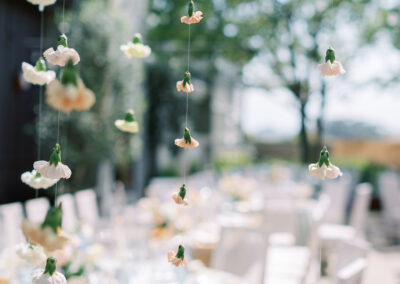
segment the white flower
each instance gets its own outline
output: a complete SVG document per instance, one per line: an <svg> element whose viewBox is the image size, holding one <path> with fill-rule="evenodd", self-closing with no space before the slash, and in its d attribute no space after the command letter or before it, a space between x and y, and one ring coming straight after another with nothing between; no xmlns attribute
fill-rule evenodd
<svg viewBox="0 0 400 284"><path fill-rule="evenodd" d="M177 91L181 91L183 92L190 93L194 91L194 87L193 84L189 83L186 83L184 87L183 84L184 81L183 80L181 81L177 81L176 85Z"/></svg>
<svg viewBox="0 0 400 284"><path fill-rule="evenodd" d="M67 284L67 281L63 274L60 273L56 271L56 259L53 257L49 257L46 262L46 264L45 269L38 269L33 272L32 277L32 283L35 284Z"/></svg>
<svg viewBox="0 0 400 284"><path fill-rule="evenodd" d="M334 49L331 47L327 49L325 59L325 63L318 65L319 70L321 71L321 75L324 76L329 76L340 75L345 74L346 71L344 69L341 63L340 62L335 60L335 53Z"/></svg>
<svg viewBox="0 0 400 284"><path fill-rule="evenodd" d="M309 172L311 175L321 179L324 180L325 178L326 177L330 179L334 179L338 177L338 176L342 176L342 173L339 168L335 166L331 163L330 163L329 167L324 164L320 167L318 163L314 163L316 164L310 164L309 167Z"/></svg>
<svg viewBox="0 0 400 284"><path fill-rule="evenodd" d="M33 4L34 5L39 5L39 10L42 11L43 11L45 6L48 6L53 4L57 1L55 0L26 0L29 2Z"/></svg>
<svg viewBox="0 0 400 284"><path fill-rule="evenodd" d="M59 161L57 165L56 166L51 164L47 161L42 160L40 161L35 161L33 165L34 169L44 177L51 179L58 179L62 178L69 179L72 173L69 167L60 162Z"/></svg>
<svg viewBox="0 0 400 284"><path fill-rule="evenodd" d="M16 246L16 254L21 258L33 265L44 265L46 261L46 255L43 248L39 246L33 244L25 243L21 243Z"/></svg>
<svg viewBox="0 0 400 284"><path fill-rule="evenodd" d="M345 74L346 72L343 67L341 63L338 61L334 61L332 64L329 60L328 62L321 64L318 65L318 69L321 71L321 75L324 76L332 76Z"/></svg>
<svg viewBox="0 0 400 284"><path fill-rule="evenodd" d="M309 171L310 175L314 176L323 180L327 177L328 178L333 179L339 177L337 176L342 176L342 173L339 168L334 165L330 162L329 155L329 153L326 147L327 146L324 146L320 153L320 158L318 162L313 164L309 164Z"/></svg>
<svg viewBox="0 0 400 284"><path fill-rule="evenodd" d="M125 118L122 120L116 120L114 124L115 124L116 127L122 131L132 133L137 133L139 130L139 126L137 122L138 121L135 121L133 110L128 110L125 115Z"/></svg>
<svg viewBox="0 0 400 284"><path fill-rule="evenodd" d="M50 156L49 162L45 161L38 161L34 162L33 166L36 171L44 177L52 179L58 179L62 178L69 179L72 173L69 167L65 165L61 162L61 154L60 145L57 143L53 149L53 151L51 155Z"/></svg>
<svg viewBox="0 0 400 284"><path fill-rule="evenodd" d="M57 49L55 50L52 48L48 48L43 54L47 61L52 64L55 65L61 66L65 66L69 60L73 60L72 61L75 66L80 60L80 57L78 53L75 49L71 48L68 47L68 39L65 34L64 34L59 37L59 39L57 45Z"/></svg>
<svg viewBox="0 0 400 284"><path fill-rule="evenodd" d="M139 34L135 34L134 40L126 43L128 44L122 45L120 47L121 51L123 51L128 58L136 57L137 58L141 58L148 57L151 53L151 49L149 46L142 44L141 39L141 35Z"/></svg>
<svg viewBox="0 0 400 284"><path fill-rule="evenodd" d="M21 177L22 182L35 189L46 189L52 186L56 183L57 183L59 179L52 179L46 178L37 173L35 170L30 171L32 172L27 171L22 174Z"/></svg>
<svg viewBox="0 0 400 284"><path fill-rule="evenodd" d="M168 261L175 265L176 266L181 266L179 265L186 266L187 266L187 263L185 258L184 257L184 247L181 245L179 245L178 252L176 255L174 251L172 251L172 250L168 252Z"/></svg>
<svg viewBox="0 0 400 284"><path fill-rule="evenodd" d="M23 77L27 82L38 85L44 85L49 83L54 80L56 76L55 72L50 70L48 71L43 70L39 70L35 67L29 64L30 63L23 62L22 65Z"/></svg>

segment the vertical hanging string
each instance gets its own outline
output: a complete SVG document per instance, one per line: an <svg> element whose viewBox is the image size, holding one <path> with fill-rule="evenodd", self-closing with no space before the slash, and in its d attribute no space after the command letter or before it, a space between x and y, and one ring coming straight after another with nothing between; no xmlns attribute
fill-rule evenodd
<svg viewBox="0 0 400 284"><path fill-rule="evenodd" d="M61 32L64 33L65 19L65 0L63 0L62 17ZM60 129L60 111L58 111L57 118L57 142L59 145ZM56 202L58 193L58 184L59 182L56 183L54 198L54 203L56 206ZM60 73L61 75L61 72Z"/></svg>
<svg viewBox="0 0 400 284"><path fill-rule="evenodd" d="M187 49L188 47L187 56L187 71L190 72L190 50L191 32L191 24L189 24L188 39L188 44ZM185 128L188 128L188 120L189 102L189 94L187 91L186 96L186 104L185 123ZM185 150L183 156L184 164L184 184L186 184L186 174L187 170L186 159Z"/></svg>
<svg viewBox="0 0 400 284"><path fill-rule="evenodd" d="M37 160L39 161L41 157L41 129L42 105L43 89L44 91L42 84L39 88L39 99L38 112L37 133ZM39 53L41 57L43 52L43 47L44 27L44 10L41 10L40 13L41 14L40 19L40 44ZM39 190L40 189L36 189L35 192L35 198L38 198Z"/></svg>

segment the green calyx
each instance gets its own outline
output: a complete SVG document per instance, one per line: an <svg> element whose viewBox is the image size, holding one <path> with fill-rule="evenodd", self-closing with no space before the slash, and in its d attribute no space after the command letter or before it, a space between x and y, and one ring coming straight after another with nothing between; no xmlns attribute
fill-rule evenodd
<svg viewBox="0 0 400 284"><path fill-rule="evenodd" d="M329 153L326 146L324 146L320 153L320 160L319 158L318 166L321 167L324 163L327 167L328 166L330 165L329 154Z"/></svg>
<svg viewBox="0 0 400 284"><path fill-rule="evenodd" d="M177 255L176 253L176 257L182 259L183 261L184 257L184 253L185 249L182 245L179 245Z"/></svg>
<svg viewBox="0 0 400 284"><path fill-rule="evenodd" d="M45 269L43 273L44 274L48 273L51 277L53 275L56 270L56 259L54 257L50 257L48 258L47 259Z"/></svg>
<svg viewBox="0 0 400 284"><path fill-rule="evenodd" d="M40 178L41 176L41 174L37 172L36 171L35 178Z"/></svg>
<svg viewBox="0 0 400 284"><path fill-rule="evenodd" d="M74 65L72 60L70 59L69 59L63 70L62 76L61 78L61 82L64 86L71 85L77 86L78 76L76 68Z"/></svg>
<svg viewBox="0 0 400 284"><path fill-rule="evenodd" d="M68 47L68 39L66 35L65 34L61 34L63 35L60 35L58 39L57 46L61 45L65 47Z"/></svg>
<svg viewBox="0 0 400 284"><path fill-rule="evenodd" d="M44 221L41 226L43 228L47 227L51 229L53 232L57 234L61 227L62 221L62 207L61 203L56 207L52 207L48 210Z"/></svg>
<svg viewBox="0 0 400 284"><path fill-rule="evenodd" d="M193 17L192 16L194 12L194 4L193 0L190 0L189 3L188 9L188 13L189 17Z"/></svg>
<svg viewBox="0 0 400 284"><path fill-rule="evenodd" d="M130 110L126 112L124 120L127 122L133 122L135 121L134 112L131 110Z"/></svg>
<svg viewBox="0 0 400 284"><path fill-rule="evenodd" d="M331 47L329 47L326 52L325 61L326 62L330 61L333 64L335 60L335 52L333 48Z"/></svg>
<svg viewBox="0 0 400 284"><path fill-rule="evenodd" d="M60 145L57 143L53 149L51 156L50 154L49 164L52 165L57 166L60 161L61 163L61 154Z"/></svg>
<svg viewBox="0 0 400 284"><path fill-rule="evenodd" d="M142 38L141 34L137 33L134 35L134 37L132 41L134 44L140 44L142 42Z"/></svg>
<svg viewBox="0 0 400 284"><path fill-rule="evenodd" d="M45 62L43 58L41 56L37 61L35 67L36 70L39 71L47 71L46 63Z"/></svg>
<svg viewBox="0 0 400 284"><path fill-rule="evenodd" d="M190 132L188 128L185 128L183 137L185 141L186 144L191 144L191 137Z"/></svg>
<svg viewBox="0 0 400 284"><path fill-rule="evenodd" d="M185 184L183 184L180 188L179 195L182 199L182 200L184 199L186 195L186 191Z"/></svg>
<svg viewBox="0 0 400 284"><path fill-rule="evenodd" d="M189 71L187 71L186 73L185 71L183 82L183 87L187 86L185 85L187 84L191 84L190 79L191 79L191 75Z"/></svg>

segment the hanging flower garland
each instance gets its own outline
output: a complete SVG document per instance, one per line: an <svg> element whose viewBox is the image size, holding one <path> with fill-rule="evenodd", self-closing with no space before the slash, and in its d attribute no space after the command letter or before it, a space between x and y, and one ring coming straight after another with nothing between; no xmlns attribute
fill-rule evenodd
<svg viewBox="0 0 400 284"><path fill-rule="evenodd" d="M135 133L137 133L139 130L139 126L136 120L135 119L133 110L128 110L125 115L124 119L116 120L114 124L120 130L124 132Z"/></svg>
<svg viewBox="0 0 400 284"><path fill-rule="evenodd" d="M46 178L53 179L59 179L63 178L65 179L69 179L72 173L69 167L65 165L61 161L61 152L60 145L57 143L53 149L53 151L51 155L49 161L36 161L33 165L34 169L41 175Z"/></svg>
<svg viewBox="0 0 400 284"><path fill-rule="evenodd" d="M61 204L59 206L50 208L47 212L45 219L42 224L26 220L22 224L21 228L24 235L29 241L33 243L41 246L46 250L51 252L58 249L62 249L65 245L69 239L61 232L62 211Z"/></svg>
<svg viewBox="0 0 400 284"><path fill-rule="evenodd" d="M320 158L318 162L313 164L309 164L309 171L310 175L314 176L323 180L326 178L333 179L338 178L336 177L342 176L342 173L339 168L334 165L330 162L329 155L329 153L326 146L324 146L320 154Z"/></svg>
<svg viewBox="0 0 400 284"><path fill-rule="evenodd" d="M143 44L142 42L142 38L141 34L137 33L136 33L132 41L128 42L124 45L121 45L120 48L128 58L143 58L148 57L151 53L151 48L148 46Z"/></svg>
<svg viewBox="0 0 400 284"><path fill-rule="evenodd" d="M72 60L73 64L75 65L79 63L80 59L80 57L78 53L75 49L71 48L68 47L68 39L66 35L62 34L61 36L60 34L57 44L57 48L55 51L52 47L47 49L43 54L43 55L50 64L61 66L65 66L69 60Z"/></svg>
<svg viewBox="0 0 400 284"><path fill-rule="evenodd" d="M21 68L22 66L23 76L24 80L32 84L40 85L44 85L48 84L55 79L56 75L56 73L55 72L51 70L47 70L47 68L44 60L41 56L37 61L35 65L36 66L33 66L26 62L23 62Z"/></svg>
<svg viewBox="0 0 400 284"><path fill-rule="evenodd" d="M44 269L38 269L33 272L32 277L32 283L35 284L67 284L67 281L64 275L56 271L56 259L53 257L49 257L46 262L46 265Z"/></svg>
<svg viewBox="0 0 400 284"><path fill-rule="evenodd" d="M320 70L322 76L329 76L342 75L346 73L341 63L340 62L335 60L335 52L333 48L329 47L326 52L325 61L325 63L318 65L318 69Z"/></svg>

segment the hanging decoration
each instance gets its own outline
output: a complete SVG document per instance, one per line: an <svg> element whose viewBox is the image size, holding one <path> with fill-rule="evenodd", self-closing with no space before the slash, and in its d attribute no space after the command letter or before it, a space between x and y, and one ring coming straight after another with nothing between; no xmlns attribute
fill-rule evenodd
<svg viewBox="0 0 400 284"><path fill-rule="evenodd" d="M135 119L133 110L128 110L125 115L124 119L116 120L114 124L120 130L124 132L135 133L136 133L139 131L139 127L138 123Z"/></svg>
<svg viewBox="0 0 400 284"><path fill-rule="evenodd" d="M177 91L180 92L190 93L194 91L194 87L190 80L191 79L191 75L189 71L187 71L184 76L184 78L182 81L178 81L176 84Z"/></svg>
<svg viewBox="0 0 400 284"><path fill-rule="evenodd" d="M191 137L190 132L188 128L185 128L183 138L181 138L175 139L175 145L182 148L188 148L186 149L198 147L199 146L199 142L195 139Z"/></svg>
<svg viewBox="0 0 400 284"><path fill-rule="evenodd" d="M68 47L68 39L66 35L62 34L61 36L60 34L57 44L57 48L55 51L52 47L47 49L43 54L43 55L49 63L60 66L62 67L66 65L69 60L72 60L73 64L75 65L79 63L80 59L80 57L78 53L75 49L71 48Z"/></svg>
<svg viewBox="0 0 400 284"><path fill-rule="evenodd" d="M336 177L342 176L342 173L340 169L331 163L329 157L329 153L326 146L324 146L320 153L320 158L318 162L313 164L309 164L309 171L310 175L314 176L323 180L326 178L333 179L338 178Z"/></svg>
<svg viewBox="0 0 400 284"><path fill-rule="evenodd" d="M62 208L60 203L59 206L50 208L47 213L45 219L43 223L36 223L28 220L24 220L22 224L22 231L25 237L31 242L38 245L42 246L46 250L51 252L58 249L62 249L65 245L69 239L61 232L62 212Z"/></svg>
<svg viewBox="0 0 400 284"><path fill-rule="evenodd" d="M95 94L89 89L85 86L82 80L79 76L76 68L74 65L72 60L70 59L63 70L61 81L57 80L52 81L47 87L46 92L46 100L47 104L55 109L63 112L68 113L74 110L77 111L84 111L89 109L92 107L96 100Z"/></svg>
<svg viewBox="0 0 400 284"><path fill-rule="evenodd" d="M32 188L37 189L47 189L51 187L58 182L59 179L51 179L44 177L39 173L35 170L31 170L33 171L28 171L23 173L21 176L21 181L26 184Z"/></svg>
<svg viewBox="0 0 400 284"><path fill-rule="evenodd" d="M179 266L187 266L187 262L184 256L184 252L185 250L183 245L179 245L178 250L179 251L175 254L174 250L173 252L172 250L168 252L168 261L178 267Z"/></svg>
<svg viewBox="0 0 400 284"><path fill-rule="evenodd" d="M33 165L34 169L42 176L50 179L59 179L63 178L65 179L69 179L72 173L69 167L65 165L61 162L61 152L60 145L57 143L53 149L53 151L51 155L49 161L36 161Z"/></svg>
<svg viewBox="0 0 400 284"><path fill-rule="evenodd" d="M55 0L26 0L29 2L34 5L38 5L40 13L41 12L43 12L45 7L51 5L52 5L57 1Z"/></svg>
<svg viewBox="0 0 400 284"><path fill-rule="evenodd" d="M44 269L38 269L33 272L32 277L32 283L35 284L67 284L67 281L64 275L56 271L56 259L53 257L49 257L46 262L46 265Z"/></svg>
<svg viewBox="0 0 400 284"><path fill-rule="evenodd" d="M190 2L189 0L188 15L186 16L181 17L181 23L190 24L198 23L203 19L202 15L204 14L200 11L198 11L194 12L194 2L191 0Z"/></svg>
<svg viewBox="0 0 400 284"><path fill-rule="evenodd" d="M151 53L151 48L148 46L143 44L142 42L142 38L141 34L137 33L136 33L132 41L128 42L124 45L121 45L120 48L128 58L143 58L148 57Z"/></svg>
<svg viewBox="0 0 400 284"><path fill-rule="evenodd" d="M22 243L17 245L15 250L17 255L22 259L24 260L30 264L35 265L44 265L46 262L46 255L43 248L40 246L34 244L28 243Z"/></svg>
<svg viewBox="0 0 400 284"><path fill-rule="evenodd" d="M47 70L47 68L44 60L41 56L37 61L35 65L36 66L33 66L26 62L23 62L22 65L23 76L24 80L32 84L40 85L44 85L48 84L55 79L56 75L56 73L55 72L51 70Z"/></svg>
<svg viewBox="0 0 400 284"><path fill-rule="evenodd" d="M320 70L322 76L329 76L342 75L346 73L341 63L340 62L335 60L335 52L333 48L329 47L326 52L325 61L325 63L321 64L318 65L318 69Z"/></svg>
<svg viewBox="0 0 400 284"><path fill-rule="evenodd" d="M177 203L175 204L186 205L187 207L188 203L183 199L185 199L186 193L186 189L185 184L183 184L180 189L178 193L173 193L171 197Z"/></svg>

